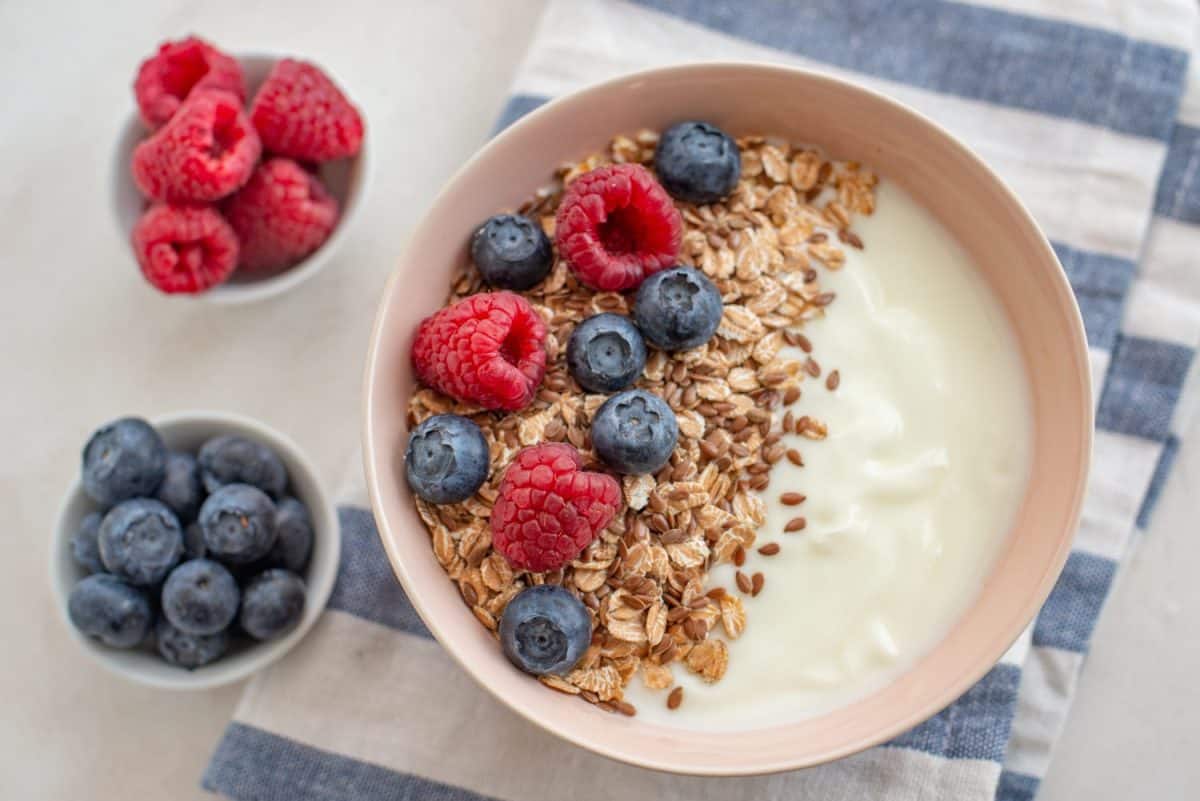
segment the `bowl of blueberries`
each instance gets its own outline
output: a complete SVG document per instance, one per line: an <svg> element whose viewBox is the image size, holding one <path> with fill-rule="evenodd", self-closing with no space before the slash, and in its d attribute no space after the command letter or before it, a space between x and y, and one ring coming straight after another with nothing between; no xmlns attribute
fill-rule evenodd
<svg viewBox="0 0 1200 801"><path fill-rule="evenodd" d="M186 411L149 422L137 417L120 418L97 429L83 446L81 472L64 499L56 524L51 560L51 579L60 609L74 637L89 654L114 673L136 682L167 689L203 689L241 680L279 658L302 638L325 607L336 577L340 546L335 509L320 489L315 470L293 442L257 421L222 413Z"/></svg>

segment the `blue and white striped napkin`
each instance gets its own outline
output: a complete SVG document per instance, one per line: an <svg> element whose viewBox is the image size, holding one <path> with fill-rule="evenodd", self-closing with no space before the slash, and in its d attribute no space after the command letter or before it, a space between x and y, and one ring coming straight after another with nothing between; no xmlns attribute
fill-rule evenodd
<svg viewBox="0 0 1200 801"><path fill-rule="evenodd" d="M1198 15L1192 0L979 0L970 4L917 0L810 0L803 2L672 0L551 0L501 121L505 125L549 98L631 70L702 59L770 61L826 70L886 92L936 119L980 153L1017 191L1047 233L1069 274L1085 319L1098 399L1095 463L1076 546L1050 599L1026 634L982 681L940 714L886 745L817 769L750 779L701 779L672 776L614 763L557 740L516 716L475 685L432 640L392 576L356 477L341 513L344 558L329 610L295 653L251 682L202 782L206 788L245 801L309 801L406 799L556 801L755 798L1016 801L1033 797L1051 757L1098 614L1136 528L1144 527L1176 447L1171 425L1200 332L1200 275L1190 263L1200 248L1200 80L1195 77L1181 107Z"/></svg>

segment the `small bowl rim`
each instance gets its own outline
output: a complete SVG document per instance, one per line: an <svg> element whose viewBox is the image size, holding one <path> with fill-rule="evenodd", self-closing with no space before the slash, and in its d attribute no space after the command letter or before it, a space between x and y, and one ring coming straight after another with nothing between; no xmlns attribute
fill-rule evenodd
<svg viewBox="0 0 1200 801"><path fill-rule="evenodd" d="M851 756L883 743L925 721L964 694L1004 657L1035 617L1049 595L1066 562L1078 524L1092 461L1094 402L1082 315L1065 273L1041 227L1015 192L974 150L940 124L905 103L865 85L822 71L755 60L697 62L650 68L617 76L550 99L483 144L446 180L411 233L397 265L405 264L414 245L435 222L431 213L479 163L540 120L568 104L578 104L650 81L666 81L708 71L754 72L820 83L894 109L931 130L990 181L1037 239L1037 246L1046 261L1058 267L1049 278L1062 304L1074 339L1069 345L1083 350L1077 378L1083 403L1078 423L1083 442L1078 475L1064 491L1072 525L1059 537L1053 556L1019 608L1020 626L1010 622L992 637L984 659L977 660L972 668L942 684L934 698L867 736L834 747L770 761L696 764L667 752L635 752L589 738L584 727L569 727L542 718L499 692L493 685L488 666L469 663L453 640L446 638L437 616L430 616L430 603L415 590L422 589L409 573L397 543L406 532L388 519L381 473L388 446L376 433L378 362L395 285L404 279L406 271L394 267L380 295L381 300L373 324L363 379L363 463L370 502L391 567L423 622L467 674L495 699L532 724L572 744L619 762L674 774L713 777L755 776L812 767ZM803 722L799 721L762 729L788 729Z"/></svg>
<svg viewBox="0 0 1200 801"><path fill-rule="evenodd" d="M318 478L319 474L303 451L288 437L255 419L234 413L203 410L186 410L155 416L148 421L157 429L180 425L214 425L218 430L214 434L234 429L246 432L286 454L285 458L297 465L315 490L315 503L307 503L314 525L314 542L326 556L311 559L304 578L307 590L304 615L295 629L278 640L251 644L246 652L249 656L235 668L218 661L196 669L173 668L177 673L150 674L120 664L112 655L126 652L100 644L77 630L69 618L67 603L71 589L76 581L63 566L70 564L70 555L63 557L64 549L70 549L72 506L78 499L86 498L80 477L76 475L60 501L56 515L49 557L50 587L58 615L72 638L89 657L110 673L133 683L165 690L206 690L238 682L255 674L280 659L305 637L323 613L336 581L341 553L341 540L336 508Z"/></svg>
<svg viewBox="0 0 1200 801"><path fill-rule="evenodd" d="M347 185L345 203L339 205L339 215L333 231L328 238L314 253L288 269L257 280L241 283L226 282L199 293L162 295L177 300L196 300L216 305L237 305L267 300L283 294L305 282L326 267L343 243L348 230L360 215L360 211L367 199L371 181L370 137L365 132L359 152L346 160L351 177ZM133 143L129 151L149 134L135 107L117 131L111 169L110 206L119 237L127 246L132 232L122 217L122 190L132 187L134 194L145 201L126 169L131 155L125 154L124 145ZM280 59L293 57L286 54L256 51L234 54L240 65L271 66ZM131 254L133 265L137 265L136 257Z"/></svg>

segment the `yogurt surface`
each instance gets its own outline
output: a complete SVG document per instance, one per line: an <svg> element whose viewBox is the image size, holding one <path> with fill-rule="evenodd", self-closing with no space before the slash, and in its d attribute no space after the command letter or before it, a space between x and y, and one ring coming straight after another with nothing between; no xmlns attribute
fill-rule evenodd
<svg viewBox="0 0 1200 801"><path fill-rule="evenodd" d="M681 666L673 666L676 683L684 687L684 703L668 711L663 691L647 691L639 675L627 688L626 698L637 706L639 718L673 726L724 731L795 721L847 704L889 683L935 645L976 597L1014 519L1027 482L1032 440L1027 379L1007 318L963 250L942 226L903 190L885 180L879 184L875 214L854 223L866 249L846 248L846 264L840 271L822 271L821 287L838 295L825 317L805 325L823 375L805 381L794 415L809 415L828 424L830 436L822 442L787 434L784 442L803 453L804 468L782 461L774 467L764 498L769 511L755 547L778 541L781 553L767 558L752 551L742 571L764 573L765 587L758 597L745 596L746 631L731 645L728 672L719 682L708 686ZM734 567L722 564L711 571L709 585L734 589ZM804 493L808 500L797 506L782 506L778 497L785 491ZM784 524L798 515L807 519L803 532L784 533ZM826 389L826 375L836 368L841 376L837 390Z"/></svg>

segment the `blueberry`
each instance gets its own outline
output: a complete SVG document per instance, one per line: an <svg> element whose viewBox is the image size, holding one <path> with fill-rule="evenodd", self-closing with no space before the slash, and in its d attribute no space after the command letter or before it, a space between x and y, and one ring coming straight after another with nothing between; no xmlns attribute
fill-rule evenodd
<svg viewBox="0 0 1200 801"><path fill-rule="evenodd" d="M591 430L592 444L598 456L614 471L624 474L653 474L666 464L676 446L678 437L678 424L674 412L660 397L641 390L627 390L610 398L596 411Z"/></svg>
<svg viewBox="0 0 1200 801"><path fill-rule="evenodd" d="M227 650L229 641L228 632L222 630L210 635L196 635L187 633L173 625L165 618L159 620L155 628L156 647L159 653L168 663L190 670L213 662L220 658Z"/></svg>
<svg viewBox="0 0 1200 801"><path fill-rule="evenodd" d="M100 557L98 538L102 515L94 512L85 516L71 539L71 547L72 555L76 563L89 573L103 573L105 569Z"/></svg>
<svg viewBox="0 0 1200 801"><path fill-rule="evenodd" d="M194 519L204 495L197 460L190 454L178 452L170 452L167 457L164 479L157 489L156 498L173 510L182 524Z"/></svg>
<svg viewBox="0 0 1200 801"><path fill-rule="evenodd" d="M288 479L286 468L276 453L266 446L237 435L223 435L209 440L202 445L197 458L204 487L210 493L216 492L220 487L231 484L248 484L259 488L273 497L279 497L285 492Z"/></svg>
<svg viewBox="0 0 1200 801"><path fill-rule="evenodd" d="M565 674L574 668L590 644L592 631L590 614L584 604L559 585L543 584L524 589L507 604L500 623L500 638L503 651L509 660L519 669L532 675Z"/></svg>
<svg viewBox="0 0 1200 801"><path fill-rule="evenodd" d="M629 386L642 373L647 355L642 334L628 317L611 313L604 313L587 318L575 328L568 342L566 357L570 372L584 389L593 392L613 392Z"/></svg>
<svg viewBox="0 0 1200 801"><path fill-rule="evenodd" d="M463 501L472 496L486 480L489 468L489 449L481 430L473 421L459 415L443 414L428 418L415 428L410 436L405 456L405 471L410 488L420 497L432 503L441 504Z"/></svg>
<svg viewBox="0 0 1200 801"><path fill-rule="evenodd" d="M188 524L184 531L184 544L185 558L190 559L196 559L205 557L207 550L204 540L203 530L198 521L194 521Z"/></svg>
<svg viewBox="0 0 1200 801"><path fill-rule="evenodd" d="M131 648L139 644L145 637L151 627L152 611L146 594L116 576L105 574L97 574L86 577L75 585L69 596L68 611L71 622L78 630L112 647Z"/></svg>
<svg viewBox="0 0 1200 801"><path fill-rule="evenodd" d="M494 287L519 291L532 288L548 274L553 263L553 255L550 241L539 225L525 216L507 214L492 216L481 225L472 238L471 252L474 263L486 282Z"/></svg>
<svg viewBox="0 0 1200 801"><path fill-rule="evenodd" d="M82 455L82 482L85 492L96 501L107 507L131 498L153 495L165 475L167 453L165 445L157 431L147 422L138 418L123 418L103 426L95 432L84 447Z"/></svg>
<svg viewBox="0 0 1200 801"><path fill-rule="evenodd" d="M247 564L264 556L270 551L276 540L275 517L275 505L265 493L256 487L246 484L230 484L219 488L208 497L201 507L198 520L203 532L205 546L210 557L234 564Z"/></svg>
<svg viewBox="0 0 1200 801"><path fill-rule="evenodd" d="M736 142L722 130L706 122L688 121L673 126L663 133L656 148L654 163L655 171L660 182L670 195L678 199L697 204L713 203L727 197L736 187L741 171L740 155Z"/></svg>
<svg viewBox="0 0 1200 801"><path fill-rule="evenodd" d="M260 640L268 640L280 636L298 624L303 614L306 590L303 580L293 572L282 569L269 569L252 579L245 587L240 618L241 627L253 637Z"/></svg>
<svg viewBox="0 0 1200 801"><path fill-rule="evenodd" d="M701 271L687 267L676 267L653 275L642 283L638 290L633 307L633 317L645 338L659 348L670 352L698 347L708 341L718 328L723 314L723 304L719 290Z"/></svg>
<svg viewBox="0 0 1200 801"><path fill-rule="evenodd" d="M102 562L108 571L136 585L149 586L161 581L179 561L183 553L183 532L178 520L170 509L160 502L152 499L139 498L122 502L107 513L102 520L98 536L99 550Z"/></svg>
<svg viewBox="0 0 1200 801"><path fill-rule="evenodd" d="M312 522L307 507L295 498L289 497L283 499L276 505L275 524L277 535L275 543L267 557L267 561L273 566L282 567L297 573L302 572L308 561L314 538Z"/></svg>
<svg viewBox="0 0 1200 801"><path fill-rule="evenodd" d="M240 594L235 579L227 568L209 559L195 559L183 563L170 573L162 589L161 598L163 613L170 623L185 633L199 636L212 635L227 628L237 615Z"/></svg>

